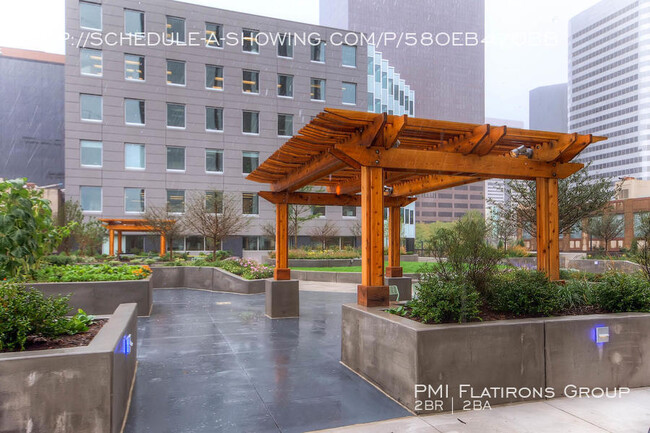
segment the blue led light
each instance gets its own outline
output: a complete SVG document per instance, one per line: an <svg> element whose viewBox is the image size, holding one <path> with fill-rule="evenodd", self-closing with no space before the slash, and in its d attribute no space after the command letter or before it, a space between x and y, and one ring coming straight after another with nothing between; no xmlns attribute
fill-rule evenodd
<svg viewBox="0 0 650 433"><path fill-rule="evenodd" d="M130 354L133 344L131 336L131 334L127 334L129 335L124 335L122 338L120 350L118 350L128 356Z"/></svg>

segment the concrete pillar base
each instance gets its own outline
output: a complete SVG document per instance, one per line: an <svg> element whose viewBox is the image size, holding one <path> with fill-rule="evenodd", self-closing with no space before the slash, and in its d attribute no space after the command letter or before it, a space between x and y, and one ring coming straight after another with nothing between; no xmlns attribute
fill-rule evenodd
<svg viewBox="0 0 650 433"><path fill-rule="evenodd" d="M272 319L281 318L292 318L299 317L299 280L272 280L270 279L266 281L265 293L266 295L266 316Z"/></svg>
<svg viewBox="0 0 650 433"><path fill-rule="evenodd" d="M411 277L385 277L385 285L395 285L398 287L399 295L399 301L412 300L412 281ZM390 301L394 301L394 300L392 295Z"/></svg>

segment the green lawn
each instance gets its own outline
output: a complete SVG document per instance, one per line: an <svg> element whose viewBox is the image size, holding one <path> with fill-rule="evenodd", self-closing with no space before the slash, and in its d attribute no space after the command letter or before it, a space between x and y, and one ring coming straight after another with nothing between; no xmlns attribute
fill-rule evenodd
<svg viewBox="0 0 650 433"><path fill-rule="evenodd" d="M340 272L361 272L361 266L343 266L339 267L292 267L291 269L297 270L312 271ZM427 263L415 262L400 262L404 273L417 273L420 268ZM385 266L389 266L387 262L385 262Z"/></svg>

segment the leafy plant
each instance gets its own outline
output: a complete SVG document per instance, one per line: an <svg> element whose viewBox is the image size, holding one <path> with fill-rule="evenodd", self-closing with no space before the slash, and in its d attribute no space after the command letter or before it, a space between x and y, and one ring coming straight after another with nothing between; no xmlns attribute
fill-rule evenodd
<svg viewBox="0 0 650 433"><path fill-rule="evenodd" d="M603 277L603 282L595 286L594 293L596 303L605 310L613 313L620 312L650 312L650 282L645 278L635 275L613 272L609 272Z"/></svg>
<svg viewBox="0 0 650 433"><path fill-rule="evenodd" d="M416 296L408 305L411 309L411 316L419 319L425 323L464 322L476 319L479 315L480 295L473 286L459 279L449 280L441 280L430 274L421 279L420 286L416 291Z"/></svg>
<svg viewBox="0 0 650 433"><path fill-rule="evenodd" d="M68 225L61 227L55 226L49 201L43 198L42 190L28 187L26 178L0 181L0 279L16 277L22 274L32 274L38 266L41 259L52 252L59 244L64 237L68 236L73 225Z"/></svg>
<svg viewBox="0 0 650 433"><path fill-rule="evenodd" d="M68 334L73 335L79 333L88 331L90 325L94 324L95 316L89 315L80 308L77 313L68 321L67 332Z"/></svg>
<svg viewBox="0 0 650 433"><path fill-rule="evenodd" d="M143 279L151 274L151 270L148 266L122 265L113 266L109 264L98 264L96 265L79 265L49 266L40 268L35 274L33 280L40 282L70 282L101 281L139 280Z"/></svg>

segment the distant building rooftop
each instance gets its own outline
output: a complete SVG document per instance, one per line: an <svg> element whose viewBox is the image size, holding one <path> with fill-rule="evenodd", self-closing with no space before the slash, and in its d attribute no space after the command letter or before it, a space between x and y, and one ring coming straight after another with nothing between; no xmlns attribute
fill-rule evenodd
<svg viewBox="0 0 650 433"><path fill-rule="evenodd" d="M16 48L0 47L0 57L8 57L20 59L39 61L44 62L64 64L65 62L65 55L56 54L39 51L20 49Z"/></svg>

